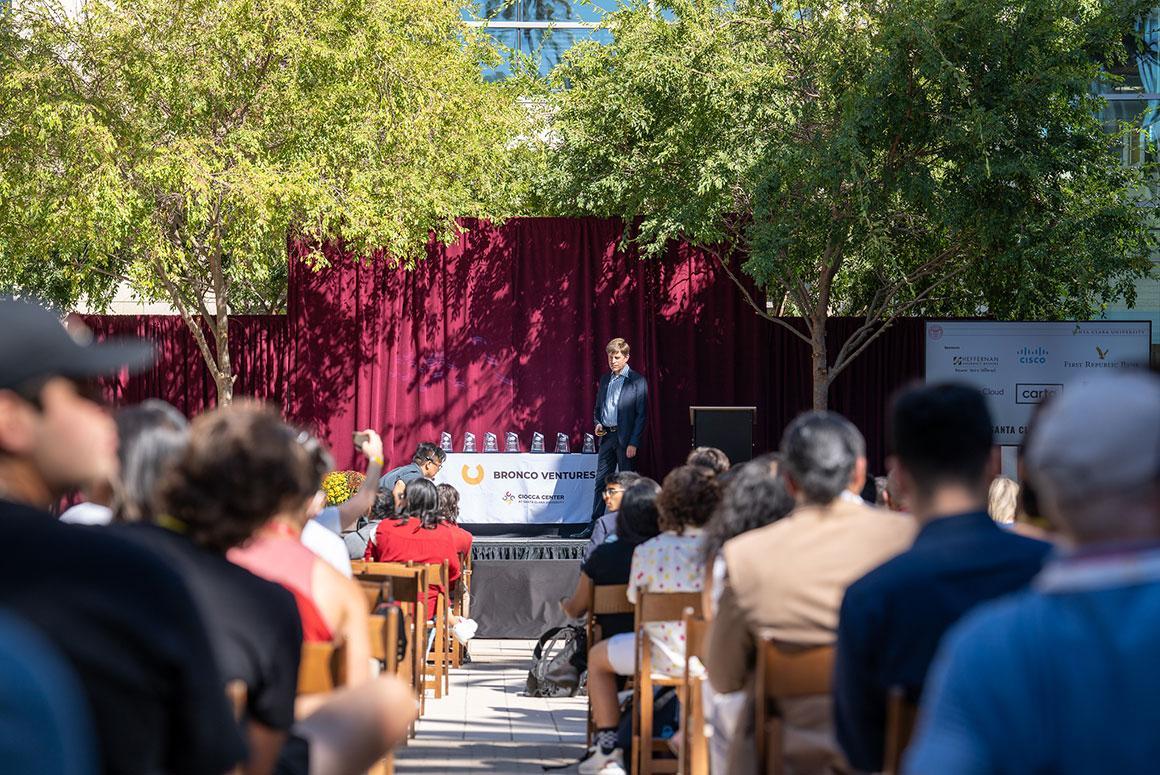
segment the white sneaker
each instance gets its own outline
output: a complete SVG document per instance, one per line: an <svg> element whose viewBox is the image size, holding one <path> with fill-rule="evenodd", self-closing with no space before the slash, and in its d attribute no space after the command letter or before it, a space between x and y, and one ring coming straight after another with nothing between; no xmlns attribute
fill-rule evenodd
<svg viewBox="0 0 1160 775"><path fill-rule="evenodd" d="M578 769L579 775L610 775L623 774L625 771L623 767L623 757L621 749L617 748L606 754L602 752L598 746L594 746L589 749L589 755L580 762Z"/></svg>
<svg viewBox="0 0 1160 775"><path fill-rule="evenodd" d="M453 636L462 645L466 645L469 641L475 637L479 625L473 619L461 619L451 628Z"/></svg>

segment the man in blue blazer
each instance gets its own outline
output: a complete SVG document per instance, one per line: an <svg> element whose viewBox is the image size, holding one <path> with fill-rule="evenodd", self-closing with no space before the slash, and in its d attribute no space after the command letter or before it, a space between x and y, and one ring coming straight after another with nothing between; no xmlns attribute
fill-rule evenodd
<svg viewBox="0 0 1160 775"><path fill-rule="evenodd" d="M996 472L991 419L984 396L975 388L955 383L913 388L896 398L890 422L894 469L901 495L920 528L911 548L878 567L848 587L840 610L833 692L837 737L852 768L862 772L879 772L883 767L888 696L891 688L902 687L914 702L921 697L930 664L944 635L964 614L989 601L1025 588L1042 567L1051 546L1006 530L996 525L986 511L988 487Z"/></svg>
<svg viewBox="0 0 1160 775"><path fill-rule="evenodd" d="M615 471L634 471L647 420L647 383L644 377L628 367L630 351L629 344L622 338L615 338L605 347L610 371L601 377L595 402L594 420L599 450L592 520L599 518L604 512L602 493L606 478Z"/></svg>

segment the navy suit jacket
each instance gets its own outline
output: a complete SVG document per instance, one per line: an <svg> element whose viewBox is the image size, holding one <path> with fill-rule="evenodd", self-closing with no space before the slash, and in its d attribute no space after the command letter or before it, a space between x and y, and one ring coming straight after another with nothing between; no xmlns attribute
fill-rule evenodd
<svg viewBox="0 0 1160 775"><path fill-rule="evenodd" d="M620 394L618 404L618 441L620 447L634 446L640 447L647 419L647 383L644 377L635 370L630 369ZM597 425L602 423L601 415L612 372L605 372L599 383L594 411L594 421Z"/></svg>
<svg viewBox="0 0 1160 775"><path fill-rule="evenodd" d="M905 687L912 700L917 701L941 638L963 615L984 602L1023 589L1041 569L1051 545L1001 529L982 511L931 520L920 530L911 548L862 577L847 589L840 611L833 693L837 736L850 764L860 771L879 772L883 765L887 698L891 687Z"/></svg>

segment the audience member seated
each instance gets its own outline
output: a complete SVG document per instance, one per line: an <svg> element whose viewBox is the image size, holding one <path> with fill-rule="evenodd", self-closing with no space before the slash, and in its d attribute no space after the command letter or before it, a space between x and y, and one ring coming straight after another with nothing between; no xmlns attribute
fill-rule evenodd
<svg viewBox="0 0 1160 775"><path fill-rule="evenodd" d="M184 432L188 425L184 416L173 406L161 400L149 399L137 405L120 409L114 414L118 435L118 475L87 486L84 491L86 501L75 505L60 515L61 521L74 524L107 524L114 520L124 522L140 520L143 515L137 510L149 506L125 497L124 491L153 491L155 482L151 480L142 481L142 476L148 477L153 468L153 458L171 452L173 438L165 434L170 433L178 438L177 448L184 446ZM149 438L140 438L146 432Z"/></svg>
<svg viewBox="0 0 1160 775"><path fill-rule="evenodd" d="M456 552L461 556L465 558L470 555L473 541L473 534L458 525L460 496L457 489L452 485L444 483L437 485L440 518L442 522L450 528L454 536Z"/></svg>
<svg viewBox="0 0 1160 775"><path fill-rule="evenodd" d="M702 528L712 514L720 498L720 485L713 474L700 466L682 466L667 474L657 499L659 535L639 545L633 553L628 590L629 601L636 604L638 588L653 592L700 592L704 577L701 548ZM631 676L635 672L636 633L624 633L602 641L589 650L588 691L597 733L593 746L579 766L579 773L614 773L623 771L623 753L616 745L616 729L619 719L616 683L616 675ZM684 635L682 622L674 621L646 624L651 644L651 657L654 673L680 675L684 673Z"/></svg>
<svg viewBox="0 0 1160 775"><path fill-rule="evenodd" d="M298 498L299 491L289 491L276 512L266 515L267 519L245 543L228 549L229 560L259 576L287 587L295 594L307 639L331 641L344 646L346 673L349 682L357 685L370 676L370 647L366 598L356 582L346 577L304 545L301 540L302 529L319 504L321 480L331 466L330 456L316 439L304 432L298 433L281 423L271 428L255 422L255 444L269 444L271 459L283 449L283 436L289 434L313 466L309 497ZM224 488L232 498L245 491L247 480L239 474L226 479L234 486ZM319 615L326 627L320 633L307 624L316 622Z"/></svg>
<svg viewBox="0 0 1160 775"><path fill-rule="evenodd" d="M724 558L719 554L725 543L742 534L774 522L790 513L795 502L786 489L784 481L777 473L777 464L755 463L751 462L730 469L728 481L723 474L718 480L723 486L721 499L715 512L705 527L702 548L703 561L706 573L704 587L706 617L710 618L716 610L725 569Z"/></svg>
<svg viewBox="0 0 1160 775"><path fill-rule="evenodd" d="M355 528L359 520L367 516L374 503L378 490L378 482L383 464L383 447L381 438L377 432L368 428L358 433L367 438L358 448L368 461L363 483L351 497L340 504L323 508L303 530L304 542L311 541L310 537L314 530L312 525L318 525L340 536L344 533ZM347 559L353 559L348 553ZM361 550L357 557L362 557ZM345 566L349 568L349 561Z"/></svg>
<svg viewBox="0 0 1160 775"><path fill-rule="evenodd" d="M882 512L844 494L856 479L860 491L866 464L860 454L859 433L845 418L830 412L811 412L794 419L781 442L781 471L797 505L788 517L730 540L723 548L726 567L718 609L710 626L707 665L711 686L719 693L740 691L750 681L760 639L772 638L791 649L832 645L836 637L839 606L847 585L910 545L916 530L912 518ZM844 766L832 734L831 703L828 695L786 702L781 709L786 729L786 767L799 773L827 772ZM737 731L730 755L730 773L752 773L756 764L749 713L745 715L746 727Z"/></svg>
<svg viewBox="0 0 1160 775"><path fill-rule="evenodd" d="M642 543L657 536L659 532L656 500L661 488L654 480L638 476L636 481L625 490L616 511L617 526L614 538L598 546L583 563L577 586L572 597L561 600L561 607L569 617L578 618L585 615L593 585L626 585L629 581L634 551ZM596 617L603 639L633 631L634 619L632 613L624 614L603 614Z"/></svg>
<svg viewBox="0 0 1160 775"><path fill-rule="evenodd" d="M623 472L615 472L607 477L605 481L605 488L602 494L606 512L593 523L593 529L585 553L585 559L590 557L595 548L606 542L610 537L616 535L617 517L616 513L620 507L622 496L628 487L641 480L641 476L634 472L627 471Z"/></svg>
<svg viewBox="0 0 1160 775"><path fill-rule="evenodd" d="M245 726L250 744L246 773L271 773L279 759L284 767L310 748L310 740L293 731L298 664L304 629L293 594L280 584L259 577L226 559L226 551L243 543L273 515L295 510L316 497L318 480L324 472L325 458L297 441L298 432L283 423L275 412L255 404L234 402L233 406L205 414L195 420L188 448L168 472L161 470L161 486L153 496L158 505L155 523L128 525L123 534L161 553L184 578L201 609L224 681L241 680L246 686ZM384 705L395 720L411 717L409 689L391 678L378 683ZM245 481L246 499L233 498L227 483ZM399 739L395 738L376 744L383 748ZM342 771L358 764L349 762L336 768ZM315 732L319 745L332 745Z"/></svg>
<svg viewBox="0 0 1160 775"><path fill-rule="evenodd" d="M1041 509L1035 484L1030 478L1026 463L1026 452L1030 445L1037 428L1039 414L1053 401L1050 397L1045 399L1035 406L1023 440L1023 445L1018 448L1018 472L1020 483L1017 500L1015 523L1011 529L1022 535L1050 542L1056 539L1056 531L1054 526Z"/></svg>
<svg viewBox="0 0 1160 775"><path fill-rule="evenodd" d="M838 738L849 763L859 771L876 772L883 768L887 705L890 689L901 686L915 703L920 697L929 665L946 630L976 605L1025 587L1041 567L1050 546L1000 528L987 513L988 486L994 475L993 425L984 396L974 388L958 385L938 385L909 390L896 399L890 423L895 474L901 491L920 527L912 547L852 584L846 592L840 615L833 697Z"/></svg>
<svg viewBox="0 0 1160 775"><path fill-rule="evenodd" d="M46 508L80 485L117 476L117 428L105 408L95 403L93 385L78 381L148 364L151 348L136 340L81 346L70 337L53 313L25 301L2 300L0 308L0 530L5 556L0 566L0 606L28 623L58 649L82 686L98 742L99 770L106 772L223 773L245 759L245 748L224 693L203 623L188 590L172 569L151 553L102 529L60 524Z"/></svg>
<svg viewBox="0 0 1160 775"><path fill-rule="evenodd" d="M446 460L446 452L436 444L429 442L423 442L418 445L410 463L391 470L382 476L378 483L378 491L390 493L394 496L396 508L400 505L404 497L406 485L420 479L433 480Z"/></svg>
<svg viewBox="0 0 1160 775"><path fill-rule="evenodd" d="M776 463L751 462L732 468L718 479L724 484L726 475L734 475L724 488L721 501L705 529L702 552L706 571L703 609L705 618L711 620L716 610L725 573L725 563L720 551L726 542L740 535L772 523L787 515L794 508L794 501L785 486L784 480L776 474ZM744 690L720 695L707 685L703 689L706 724L713 730L708 740L712 772L728 772L728 753L737 725L747 705L747 694Z"/></svg>
<svg viewBox="0 0 1160 775"><path fill-rule="evenodd" d="M996 476L992 481L989 488L987 503L987 510L989 515L996 523L1009 526L1015 524L1020 487L1018 483L1008 477L1002 476Z"/></svg>
<svg viewBox="0 0 1160 775"><path fill-rule="evenodd" d="M459 539L452 525L442 522L436 485L423 476L407 483L398 517L390 516L389 510L393 504L393 495L382 491L372 514L380 520L373 539L367 547L364 559L379 562L449 563L449 585L454 586L462 572L457 545ZM474 620L450 615L452 633L462 644L474 637L477 626ZM427 590L427 612L429 617L434 615L439 596L448 593L441 584L432 583Z"/></svg>
<svg viewBox="0 0 1160 775"><path fill-rule="evenodd" d="M0 757L5 775L38 775L43 772L58 775L95 775L98 771L97 748L82 688L70 668L51 643L29 625L17 617L0 609Z"/></svg>
<svg viewBox="0 0 1160 775"><path fill-rule="evenodd" d="M900 493L896 474L892 469L885 477L875 477L877 492L876 505L889 511L905 513L909 511L908 505L904 502L903 497Z"/></svg>
<svg viewBox="0 0 1160 775"><path fill-rule="evenodd" d="M696 447L689 453L684 464L700 466L706 469L719 476L731 468L731 461L724 451L714 447Z"/></svg>
<svg viewBox="0 0 1160 775"><path fill-rule="evenodd" d="M1160 671L1156 671L1156 655L1160 649L1160 377L1137 372L1074 383L1041 412L1026 455L1027 469L1044 509L1073 548L1050 561L1027 591L977 609L946 635L933 667L915 739L905 761L905 772L956 775L960 773L1140 773L1156 771L1160 755Z"/></svg>

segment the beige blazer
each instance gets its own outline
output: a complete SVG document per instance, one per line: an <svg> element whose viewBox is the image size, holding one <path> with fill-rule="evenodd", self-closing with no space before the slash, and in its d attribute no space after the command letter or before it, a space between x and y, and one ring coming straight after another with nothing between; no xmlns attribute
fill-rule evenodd
<svg viewBox="0 0 1160 775"><path fill-rule="evenodd" d="M751 685L758 639L771 638L789 646L814 647L835 643L839 610L847 586L911 545L918 528L913 518L838 498L828 506L804 505L779 521L730 540L723 549L727 572L717 613L709 634L707 668L712 687L719 692L737 691ZM786 724L786 766L790 773L826 773L847 771L833 736L830 700L827 696L806 699L782 709ZM751 720L748 734L734 741L731 773L754 772Z"/></svg>

